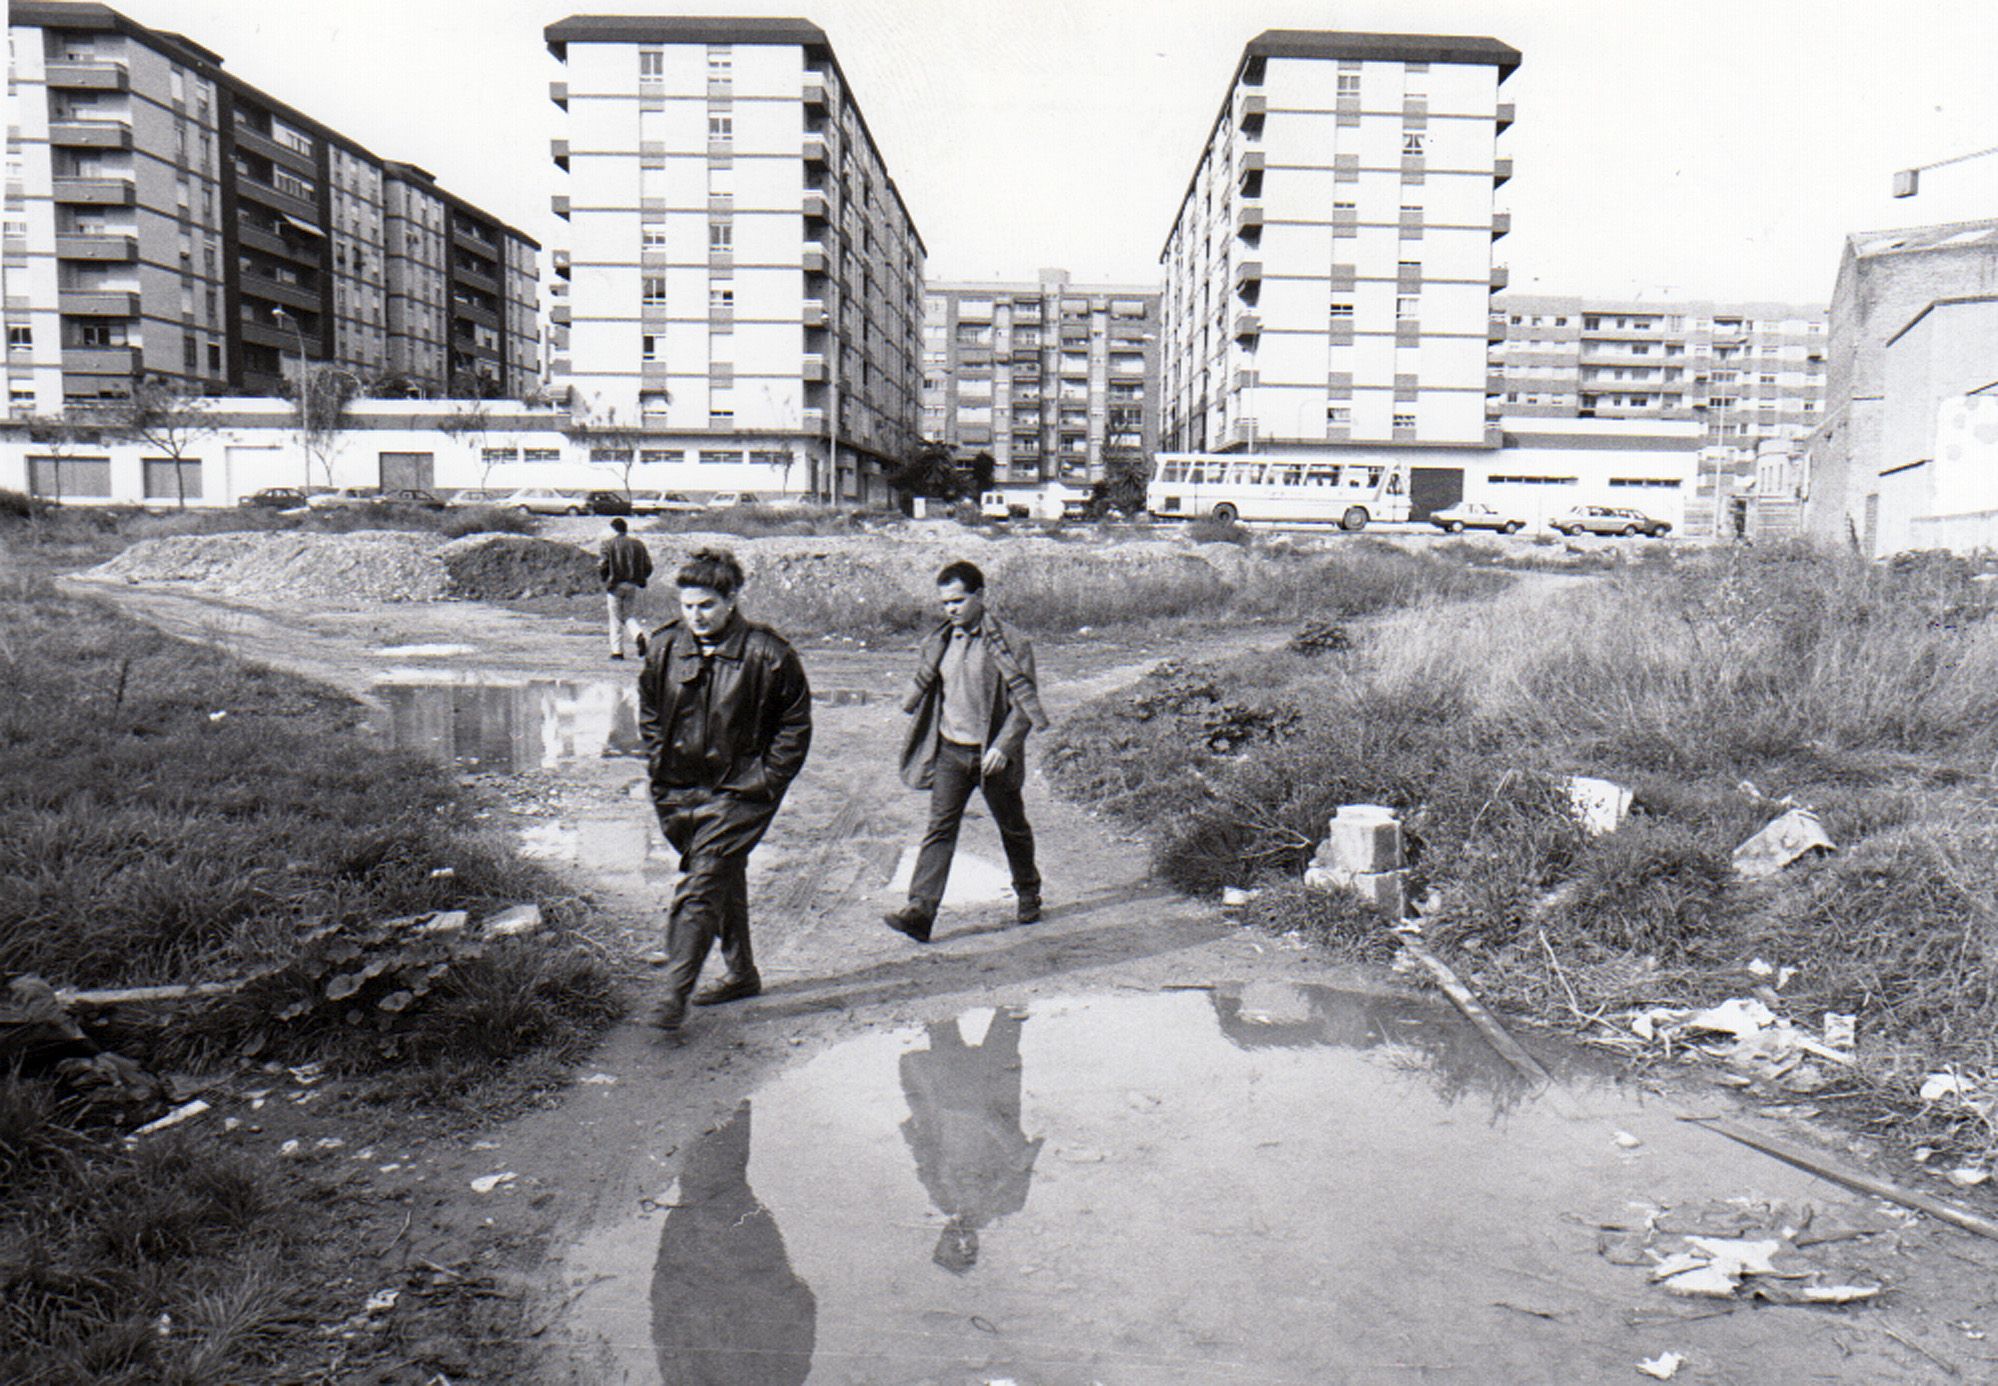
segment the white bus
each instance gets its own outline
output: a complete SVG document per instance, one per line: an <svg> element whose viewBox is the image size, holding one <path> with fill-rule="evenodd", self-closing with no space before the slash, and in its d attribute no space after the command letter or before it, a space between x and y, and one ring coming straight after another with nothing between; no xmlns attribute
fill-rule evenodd
<svg viewBox="0 0 1998 1386"><path fill-rule="evenodd" d="M1227 521L1291 523L1335 523L1352 532L1362 529L1369 521L1404 522L1411 515L1406 464L1375 459L1341 462L1322 460L1287 460L1238 454L1159 454L1156 476L1147 486L1147 509L1154 517L1188 519L1205 516Z"/></svg>

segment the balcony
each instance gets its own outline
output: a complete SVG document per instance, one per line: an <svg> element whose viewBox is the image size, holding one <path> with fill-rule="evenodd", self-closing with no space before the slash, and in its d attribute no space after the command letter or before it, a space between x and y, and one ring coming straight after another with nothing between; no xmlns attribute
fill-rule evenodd
<svg viewBox="0 0 1998 1386"><path fill-rule="evenodd" d="M1264 210L1260 201L1244 201L1238 207L1235 222L1236 235L1245 236L1252 234L1259 234L1264 224Z"/></svg>
<svg viewBox="0 0 1998 1386"><path fill-rule="evenodd" d="M828 98L826 82L822 74L814 72L806 72L803 77L801 94L805 106L821 108L827 104Z"/></svg>
<svg viewBox="0 0 1998 1386"><path fill-rule="evenodd" d="M314 265L321 264L320 241L314 237L294 242L277 233L266 230L248 221L241 221L238 227L238 241L242 245L294 261Z"/></svg>
<svg viewBox="0 0 1998 1386"><path fill-rule="evenodd" d="M1495 186L1502 185L1511 179L1513 172L1513 160L1509 157L1502 157L1495 160L1494 167L1494 180Z"/></svg>
<svg viewBox="0 0 1998 1386"><path fill-rule="evenodd" d="M570 149L569 140L562 138L550 140L551 158L555 165L566 172L570 170Z"/></svg>
<svg viewBox="0 0 1998 1386"><path fill-rule="evenodd" d="M802 207L803 215L808 219L825 220L829 219L830 203L824 191L808 190L803 194Z"/></svg>
<svg viewBox="0 0 1998 1386"><path fill-rule="evenodd" d="M1263 266L1261 261L1256 259L1238 261L1235 267L1234 286L1238 293L1245 289L1260 286L1263 275Z"/></svg>
<svg viewBox="0 0 1998 1386"><path fill-rule="evenodd" d="M824 301L817 299L808 298L802 301L801 320L804 327L811 328L826 328L829 324L829 318Z"/></svg>
<svg viewBox="0 0 1998 1386"><path fill-rule="evenodd" d="M570 326L572 319L572 310L569 304L555 304L549 310L549 320L555 325L565 327ZM465 311L468 305L454 305L454 311ZM493 315L489 311L483 314L490 319ZM479 315L467 312L467 316L477 317Z"/></svg>
<svg viewBox="0 0 1998 1386"><path fill-rule="evenodd" d="M138 359L137 349L129 346L100 348L84 347L65 347L62 353L62 367L65 373L75 373L129 377L134 373Z"/></svg>
<svg viewBox="0 0 1998 1386"><path fill-rule="evenodd" d="M235 141L238 149L264 157L273 163L286 166L304 177L317 178L317 164L312 154L295 150L274 140L270 136L247 125L239 119L235 127Z"/></svg>
<svg viewBox="0 0 1998 1386"><path fill-rule="evenodd" d="M826 431L827 416L825 410L821 408L807 407L801 411L801 429L808 434L823 435Z"/></svg>
<svg viewBox="0 0 1998 1386"><path fill-rule="evenodd" d="M316 313L322 310L323 302L318 289L286 282L262 275L244 274L239 277L239 292L267 302Z"/></svg>
<svg viewBox="0 0 1998 1386"><path fill-rule="evenodd" d="M1239 340L1258 336L1261 331L1260 314L1252 312L1244 312L1236 315L1233 327L1233 336Z"/></svg>
<svg viewBox="0 0 1998 1386"><path fill-rule="evenodd" d="M1484 446L1490 448L1500 448L1504 446L1504 435L1501 427L1488 424L1484 430L1483 439Z"/></svg>
<svg viewBox="0 0 1998 1386"><path fill-rule="evenodd" d="M569 195L564 194L552 195L550 200L551 210L554 215L566 221L570 219L571 211Z"/></svg>
<svg viewBox="0 0 1998 1386"><path fill-rule="evenodd" d="M1245 150L1238 156L1237 179L1264 172L1266 165L1266 156L1262 150Z"/></svg>
<svg viewBox="0 0 1998 1386"><path fill-rule="evenodd" d="M116 64L92 62L51 62L46 65L45 74L47 86L52 89L100 91L122 91L127 89L128 79L125 68Z"/></svg>
<svg viewBox="0 0 1998 1386"><path fill-rule="evenodd" d="M317 222L319 213L313 202L239 173L234 182L238 195L260 203L284 214L310 222Z"/></svg>
<svg viewBox="0 0 1998 1386"><path fill-rule="evenodd" d="M1253 449L1258 444L1259 434L1259 422L1256 418L1244 417L1233 421L1228 427L1225 435L1228 442Z"/></svg>
<svg viewBox="0 0 1998 1386"><path fill-rule="evenodd" d="M1234 377L1234 384L1237 389L1254 387L1260 384L1260 371L1253 368L1237 368Z"/></svg>
<svg viewBox="0 0 1998 1386"><path fill-rule="evenodd" d="M1506 378L1502 371L1488 371L1485 380L1485 392L1488 396L1504 394L1507 388Z"/></svg>
<svg viewBox="0 0 1998 1386"><path fill-rule="evenodd" d="M1239 92L1236 99L1235 110L1235 120L1238 128L1263 121L1267 111L1267 97L1261 93Z"/></svg>
<svg viewBox="0 0 1998 1386"><path fill-rule="evenodd" d="M818 133L808 133L803 137L802 154L803 160L808 164L825 165L828 161L828 147L825 135Z"/></svg>
<svg viewBox="0 0 1998 1386"><path fill-rule="evenodd" d="M572 277L572 251L565 249L556 249L551 251L551 271L556 277L566 280Z"/></svg>
<svg viewBox="0 0 1998 1386"><path fill-rule="evenodd" d="M1494 265L1491 270L1490 279L1491 288L1495 290L1501 290L1507 287L1509 283L1509 268L1503 265Z"/></svg>
<svg viewBox="0 0 1998 1386"><path fill-rule="evenodd" d="M452 280L467 287L487 294L497 298L500 294L500 285L496 278L480 270L455 261L450 268L449 275Z"/></svg>
<svg viewBox="0 0 1998 1386"><path fill-rule="evenodd" d="M57 235L57 255L59 259L127 263L136 259L136 237L133 233L120 232L116 233Z"/></svg>
<svg viewBox="0 0 1998 1386"><path fill-rule="evenodd" d="M134 188L131 182L119 179L58 177L53 180L53 196L56 203L99 206L130 205L134 202Z"/></svg>
<svg viewBox="0 0 1998 1386"><path fill-rule="evenodd" d="M804 243L802 254L802 266L805 273L818 274L829 273L829 258L822 243L813 241Z"/></svg>
<svg viewBox="0 0 1998 1386"><path fill-rule="evenodd" d="M138 314L140 305L140 294L130 291L87 291L65 290L59 294L59 311L66 316L130 318Z"/></svg>
<svg viewBox="0 0 1998 1386"><path fill-rule="evenodd" d="M827 378L827 367L824 355L817 353L807 353L802 358L801 374L804 381L810 383L823 383Z"/></svg>
<svg viewBox="0 0 1998 1386"><path fill-rule="evenodd" d="M131 133L128 126L115 122L98 121L82 122L53 122L49 128L50 144L61 147L104 149L124 149L130 147Z"/></svg>
<svg viewBox="0 0 1998 1386"><path fill-rule="evenodd" d="M568 110L569 94L567 81L550 81L548 91L551 102L564 110Z"/></svg>
<svg viewBox="0 0 1998 1386"><path fill-rule="evenodd" d="M1510 212L1493 212L1491 234L1494 240L1509 234L1511 229L1512 219Z"/></svg>

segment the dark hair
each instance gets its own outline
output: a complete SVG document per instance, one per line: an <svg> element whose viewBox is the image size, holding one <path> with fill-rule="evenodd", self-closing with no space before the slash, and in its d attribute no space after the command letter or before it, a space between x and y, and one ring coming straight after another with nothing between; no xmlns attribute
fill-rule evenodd
<svg viewBox="0 0 1998 1386"><path fill-rule="evenodd" d="M985 581L982 571L973 563L967 560L956 560L943 567L937 575L936 584L941 587L957 581L968 594L974 594L982 591Z"/></svg>
<svg viewBox="0 0 1998 1386"><path fill-rule="evenodd" d="M611 519L610 524L613 531L619 534L623 534L627 532L627 522L621 517L615 517Z"/></svg>
<svg viewBox="0 0 1998 1386"><path fill-rule="evenodd" d="M707 588L725 597L734 597L745 582L743 570L734 555L726 549L704 548L693 552L680 567L675 578L677 586Z"/></svg>

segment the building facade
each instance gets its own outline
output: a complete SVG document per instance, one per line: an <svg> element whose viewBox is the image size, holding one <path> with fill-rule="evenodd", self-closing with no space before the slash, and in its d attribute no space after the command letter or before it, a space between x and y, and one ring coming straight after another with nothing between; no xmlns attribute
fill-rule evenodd
<svg viewBox="0 0 1998 1386"><path fill-rule="evenodd" d="M570 244L554 253L555 274L566 282L556 310L550 378L570 391L571 407L613 436L633 431L673 441L739 442L771 453L802 444L819 494L847 499L885 500L882 469L914 451L920 417L920 332L924 247L822 29L799 20L574 17L547 27L544 37L565 71L550 95L567 113L567 134L552 151L569 184L553 205L568 222Z"/></svg>
<svg viewBox="0 0 1998 1386"><path fill-rule="evenodd" d="M1103 479L1106 456L1149 457L1158 445L1160 294L1156 287L1072 284L1065 270L1043 270L1037 282L930 283L923 313L922 436L965 457L988 453L996 462L995 481L1016 485L1053 481L1084 487Z"/></svg>
<svg viewBox="0 0 1998 1386"><path fill-rule="evenodd" d="M1507 281L1492 246L1509 228L1509 214L1495 210L1496 191L1511 175L1511 161L1498 155L1498 138L1514 116L1499 87L1520 62L1518 50L1488 38L1269 30L1246 45L1164 247L1162 437L1169 450L1284 452L1349 447L1497 447L1495 381L1487 363L1493 292Z"/></svg>
<svg viewBox="0 0 1998 1386"><path fill-rule="evenodd" d="M1869 556L1882 552L1882 478L1912 459L1889 449L1889 348L1935 306L1998 295L1998 219L1854 234L1846 239L1833 292L1827 336L1826 391L1823 423L1806 440L1805 531L1820 541L1854 545ZM1972 338L1960 344L1968 351L1920 387L1921 399L1897 407L1914 408L1924 423L1942 399L1998 380L1998 352L1989 339ZM1921 372L1903 372L1903 389L1929 373L1924 342L1939 325L1974 320L1976 314L1943 314L1904 340L1903 361L1918 351L1925 363Z"/></svg>
<svg viewBox="0 0 1998 1386"><path fill-rule="evenodd" d="M442 190L422 171L384 162L349 138L222 71L222 57L181 36L149 29L100 4L14 3L9 11L9 138L3 255L9 413L19 416L122 397L135 374L162 375L202 393L277 393L303 357L344 371L370 386L402 372L405 390L518 394L534 386L538 364L533 240ZM394 283L421 283L437 318L428 331L440 349L417 351L400 340ZM430 203L438 244L425 248L403 234L391 214L399 182Z"/></svg>

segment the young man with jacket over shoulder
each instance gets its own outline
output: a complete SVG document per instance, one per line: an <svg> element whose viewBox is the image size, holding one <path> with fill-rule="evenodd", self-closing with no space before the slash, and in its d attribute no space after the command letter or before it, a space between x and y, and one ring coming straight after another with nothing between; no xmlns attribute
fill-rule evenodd
<svg viewBox="0 0 1998 1386"><path fill-rule="evenodd" d="M914 716L902 761L902 777L910 787L931 793L929 820L910 883L908 904L883 916L887 925L917 942L927 944L944 893L965 807L974 786L981 790L1001 836L1017 899L1016 920L1025 925L1041 918L1041 879L1036 866L1034 840L1023 803L1025 740L1031 730L1049 725L1038 696L1034 656L1030 643L985 607L983 574L975 564L960 560L947 565L937 574L938 599L945 618L921 643L914 686L902 708Z"/></svg>
<svg viewBox="0 0 1998 1386"><path fill-rule="evenodd" d="M681 616L654 632L639 680L640 733L648 755L652 796L664 834L681 858L667 931L668 991L653 1020L666 1031L680 1028L688 1004L718 1004L757 996L762 989L750 942L746 872L748 857L767 829L807 756L812 732L810 691L803 667L794 649L773 631L744 617L737 608L744 573L727 550L702 549L691 555L676 575ZM725 969L723 977L698 994L691 994L711 945L719 938Z"/></svg>

